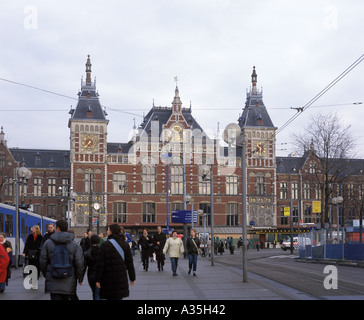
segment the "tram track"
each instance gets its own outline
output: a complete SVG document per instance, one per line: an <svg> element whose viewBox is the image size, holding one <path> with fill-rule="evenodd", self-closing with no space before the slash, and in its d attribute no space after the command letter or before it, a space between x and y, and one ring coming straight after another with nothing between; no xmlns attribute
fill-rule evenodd
<svg viewBox="0 0 364 320"><path fill-rule="evenodd" d="M364 299L364 291L363 287L364 277L361 282L357 282L354 276L350 278L350 272L356 269L350 269L350 267L341 267L339 272L338 281L338 289L334 290L327 290L324 285L324 280L328 275L323 272L325 266L314 264L302 264L298 262L290 257L280 256L272 256L267 255L261 256L248 257L248 272L251 277L264 282L282 291L282 296L289 294L290 299L333 299L337 299L341 297L356 299ZM242 263L238 257L228 257L225 259L219 259L217 263L232 267L237 272L242 270Z"/></svg>

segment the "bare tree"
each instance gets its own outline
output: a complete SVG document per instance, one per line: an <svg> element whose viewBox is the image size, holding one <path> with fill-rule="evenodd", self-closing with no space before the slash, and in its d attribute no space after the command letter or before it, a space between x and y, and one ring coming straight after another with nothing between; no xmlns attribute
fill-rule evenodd
<svg viewBox="0 0 364 320"><path fill-rule="evenodd" d="M347 177L347 173L348 165L346 160L355 157L354 149L356 145L356 141L350 132L350 126L345 126L339 118L336 113L320 114L311 116L309 123L305 128L304 133L300 134L294 134L293 137L296 144L300 151L306 152L310 149L315 154L320 164L320 168L312 172L312 179L315 179L316 184L320 185L322 193L322 210L321 221L323 225L329 221L329 207L330 195L332 194L334 184L342 184Z"/></svg>

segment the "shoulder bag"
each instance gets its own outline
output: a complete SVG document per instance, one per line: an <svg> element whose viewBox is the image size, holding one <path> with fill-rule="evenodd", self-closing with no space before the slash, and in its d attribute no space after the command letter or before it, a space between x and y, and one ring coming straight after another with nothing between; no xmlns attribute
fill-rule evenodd
<svg viewBox="0 0 364 320"><path fill-rule="evenodd" d="M120 246L116 241L117 240L112 239L108 240L111 242L116 249L120 255L123 261L125 261L125 255L123 250Z"/></svg>

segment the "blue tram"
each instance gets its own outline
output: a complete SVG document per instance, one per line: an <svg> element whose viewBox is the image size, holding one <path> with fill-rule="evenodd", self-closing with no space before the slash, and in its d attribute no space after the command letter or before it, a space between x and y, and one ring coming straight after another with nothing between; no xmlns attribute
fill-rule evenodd
<svg viewBox="0 0 364 320"><path fill-rule="evenodd" d="M20 241L20 255L22 254L26 240L31 232L31 228L35 225L39 226L43 234L47 232L48 226L51 223L55 224L56 220L36 214L27 210L19 209L19 225L20 235L19 233ZM1 203L0 204L0 232L2 232L6 235L6 239L10 241L14 251L15 247L15 243L16 217L16 208L13 206Z"/></svg>

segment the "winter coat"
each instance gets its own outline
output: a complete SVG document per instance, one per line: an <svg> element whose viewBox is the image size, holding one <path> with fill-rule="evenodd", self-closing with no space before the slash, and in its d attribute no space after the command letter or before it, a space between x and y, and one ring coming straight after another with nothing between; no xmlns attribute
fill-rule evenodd
<svg viewBox="0 0 364 320"><path fill-rule="evenodd" d="M95 281L100 283L100 298L103 299L119 300L129 296L129 287L128 274L130 281L135 281L136 277L131 250L129 244L122 240L120 236L116 235L109 235L108 241L103 242L100 247L97 258ZM109 240L114 239L120 246L123 249L125 260L123 260L114 245Z"/></svg>
<svg viewBox="0 0 364 320"><path fill-rule="evenodd" d="M44 244L40 256L40 267L42 272L46 279L45 282L45 293L70 294L75 294L77 284L77 280L81 279L84 262L84 258L82 249L74 240L74 234L67 232L55 232ZM56 244L66 244L66 247L70 255L70 260L73 266L74 271L72 276L62 279L53 278L51 274L51 258L55 249Z"/></svg>
<svg viewBox="0 0 364 320"><path fill-rule="evenodd" d="M42 241L42 235L37 235L36 239L34 241L34 237L33 234L30 234L27 239L24 247L23 254L24 252L26 256L28 255L30 250L36 250L36 251L40 250L40 246Z"/></svg>
<svg viewBox="0 0 364 320"><path fill-rule="evenodd" d="M7 275L7 270L9 263L9 258L8 254L5 249L3 245L0 244L0 283L4 283L6 281Z"/></svg>
<svg viewBox="0 0 364 320"><path fill-rule="evenodd" d="M81 279L79 280L82 282L87 269L87 275L89 284L90 282L95 283L96 271L97 256L99 248L97 244L96 246L98 247L91 246L91 248L87 250L84 254L84 266Z"/></svg>
<svg viewBox="0 0 364 320"><path fill-rule="evenodd" d="M189 254L198 254L198 250L196 249L199 248L200 246L200 241L198 237L196 237L193 239L196 244L196 246L195 245L192 240L192 237L189 237L187 240L186 247ZM196 247L197 246L197 248Z"/></svg>
<svg viewBox="0 0 364 320"><path fill-rule="evenodd" d="M163 250L163 254L169 253L170 258L179 258L181 254L185 253L184 252L184 249L183 242L180 238L176 237L172 237L167 240Z"/></svg>
<svg viewBox="0 0 364 320"><path fill-rule="evenodd" d="M156 253L161 254L163 253L163 249L165 245L166 241L166 235L163 233L158 234L158 233L154 236L153 240L154 242L154 249ZM157 245L157 242L160 242L160 245Z"/></svg>

